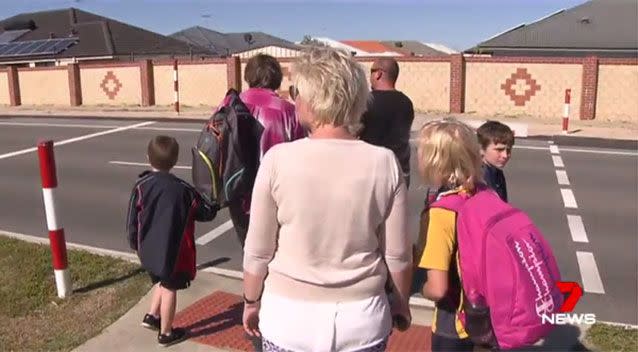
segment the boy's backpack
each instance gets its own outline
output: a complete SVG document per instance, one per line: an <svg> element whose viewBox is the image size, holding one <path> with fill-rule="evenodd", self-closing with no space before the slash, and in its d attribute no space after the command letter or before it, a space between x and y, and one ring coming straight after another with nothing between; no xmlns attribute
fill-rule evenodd
<svg viewBox="0 0 638 352"><path fill-rule="evenodd" d="M252 115L247 107L241 100L237 91L231 88L226 95L228 103L213 115L206 124L201 132L196 145L192 150L192 177L194 186L198 191L207 196L221 207L227 206L229 202L242 198L250 194L255 180L260 158L260 140L263 129L261 125Z"/></svg>
<svg viewBox="0 0 638 352"><path fill-rule="evenodd" d="M560 280L560 272L551 248L539 230L525 213L502 201L494 191L481 187L474 196L458 194L445 196L434 203L432 207L444 208L457 213L457 239L459 254L459 272L464 293L462 321L467 332L476 344L503 349L517 348L531 345L547 335L554 327L550 324L544 324L541 317L546 314L558 313L563 301L563 297L556 284Z"/></svg>

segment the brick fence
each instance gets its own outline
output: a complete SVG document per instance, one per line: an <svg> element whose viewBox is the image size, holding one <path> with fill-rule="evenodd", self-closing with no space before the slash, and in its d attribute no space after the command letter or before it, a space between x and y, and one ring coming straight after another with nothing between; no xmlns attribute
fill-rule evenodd
<svg viewBox="0 0 638 352"><path fill-rule="evenodd" d="M398 58L401 74L396 87L406 93L413 101L416 109L423 112L475 113L480 115L505 116L527 115L550 119L560 119L563 107L564 90L572 89L572 119L638 120L638 59L610 59L593 57L579 58L549 57L465 57L458 54L445 57L429 58ZM8 67L0 72L0 105L41 105L74 106L85 105L138 106L169 105L174 102L173 61L157 61L145 60L138 62L103 64L71 64L65 67L29 68ZM228 88L246 89L242 82L246 61L234 58L178 62L179 100L181 106L217 105ZM291 82L290 67L294 59L280 59L284 74L280 95L287 96ZM368 73L374 58L359 58Z"/></svg>

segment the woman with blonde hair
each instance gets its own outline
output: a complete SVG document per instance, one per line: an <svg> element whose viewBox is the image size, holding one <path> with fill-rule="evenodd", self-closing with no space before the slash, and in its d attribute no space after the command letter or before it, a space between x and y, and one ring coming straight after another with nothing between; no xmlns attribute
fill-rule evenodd
<svg viewBox="0 0 638 352"><path fill-rule="evenodd" d="M250 223L244 251L244 329L251 336L262 336L264 351L383 351L392 328L392 317L400 317L409 325L411 319L408 304L411 275L411 244L406 229L406 189L399 164L390 149L373 146L357 139L361 117L366 108L369 92L364 69L347 53L330 48L312 48L295 62L292 69L298 119L311 131L308 138L274 146L262 160L253 191ZM394 285L396 298L390 305L384 289L388 276Z"/></svg>
<svg viewBox="0 0 638 352"><path fill-rule="evenodd" d="M462 313L462 290L458 270L458 250L456 228L456 212L441 208L430 208L423 216L422 223L426 224L421 230L420 236L421 252L418 262L419 268L427 270L427 280L422 289L423 296L436 303L434 322L432 327L431 351L472 351L474 347L459 317ZM482 178L480 149L475 132L468 126L456 120L446 119L427 123L421 130L418 151L418 168L426 184L434 185L439 188L437 199L457 194L472 196L482 184Z"/></svg>

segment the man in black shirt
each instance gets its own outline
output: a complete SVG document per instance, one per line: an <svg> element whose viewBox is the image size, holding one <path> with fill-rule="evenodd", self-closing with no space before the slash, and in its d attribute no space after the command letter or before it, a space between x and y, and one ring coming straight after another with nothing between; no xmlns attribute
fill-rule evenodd
<svg viewBox="0 0 638 352"><path fill-rule="evenodd" d="M375 61L371 69L370 79L372 90L372 98L367 111L363 116L362 120L364 127L360 136L362 140L374 145L382 146L391 149L395 154L401 166L406 185L409 186L410 176L410 146L409 142L411 126L414 118L413 104L407 96L394 88L399 74L399 66L396 60L392 58L383 58Z"/></svg>

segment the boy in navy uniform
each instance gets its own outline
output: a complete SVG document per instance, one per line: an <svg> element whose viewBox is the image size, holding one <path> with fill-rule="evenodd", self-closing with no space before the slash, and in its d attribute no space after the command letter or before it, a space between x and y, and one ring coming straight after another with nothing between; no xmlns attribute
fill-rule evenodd
<svg viewBox="0 0 638 352"><path fill-rule="evenodd" d="M170 173L178 159L179 145L174 138L166 136L155 136L148 144L148 158L153 170L141 174L132 191L127 214L127 228L130 247L137 251L143 268L149 273L152 282L155 286L149 311L143 319L142 326L158 331L158 343L163 346L168 346L184 340L187 336L185 329L172 327L176 306L176 291L187 288L195 277L196 269L196 254L194 238L195 221L212 221L219 207L205 199L189 184Z"/></svg>
<svg viewBox="0 0 638 352"><path fill-rule="evenodd" d="M503 170L510 159L512 150L514 143L514 133L508 126L497 121L488 121L478 128L477 133L478 139L482 149L481 153L483 160L483 172L484 180L489 187L495 190L501 199L506 202L508 201L507 188L506 182Z"/></svg>

